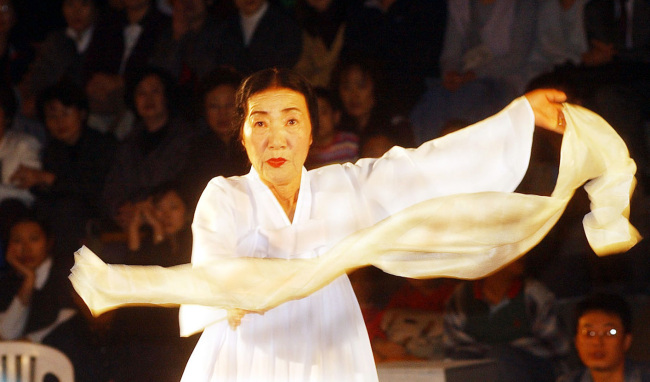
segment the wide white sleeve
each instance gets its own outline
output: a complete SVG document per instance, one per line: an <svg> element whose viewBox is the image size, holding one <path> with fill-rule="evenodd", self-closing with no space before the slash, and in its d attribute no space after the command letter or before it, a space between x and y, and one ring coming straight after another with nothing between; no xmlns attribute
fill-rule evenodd
<svg viewBox="0 0 650 382"><path fill-rule="evenodd" d="M516 100L498 114L459 131L431 141L426 142L416 149L393 148L379 159L363 159L347 169L349 176L354 177L360 193L374 205L380 206L386 211L378 212L380 219L415 204L436 197L489 191L510 192L516 188L523 178L528 167L530 157L534 127L534 114L525 96Z"/></svg>
<svg viewBox="0 0 650 382"><path fill-rule="evenodd" d="M235 216L237 212L236 196L218 178L208 184L198 202L192 226L193 238L192 261L193 266L209 263L220 258L229 258L236 257L236 246L237 240ZM208 325L226 318L226 310L207 306L191 305L182 305L179 314L179 320L181 335L188 336L200 330Z"/></svg>

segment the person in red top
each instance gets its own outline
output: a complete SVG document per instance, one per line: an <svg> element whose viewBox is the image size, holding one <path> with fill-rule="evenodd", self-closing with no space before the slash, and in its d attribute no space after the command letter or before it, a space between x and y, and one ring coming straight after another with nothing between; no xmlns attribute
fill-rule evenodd
<svg viewBox="0 0 650 382"><path fill-rule="evenodd" d="M393 295L384 309L367 325L374 355L377 362L407 359L422 359L443 358L442 338L443 331L442 320L447 301L453 292L458 282L451 279L406 279L405 283Z"/></svg>

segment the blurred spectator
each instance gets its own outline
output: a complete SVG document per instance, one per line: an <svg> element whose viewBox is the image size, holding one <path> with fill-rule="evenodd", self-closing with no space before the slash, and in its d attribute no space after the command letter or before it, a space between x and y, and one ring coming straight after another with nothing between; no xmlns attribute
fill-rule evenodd
<svg viewBox="0 0 650 382"><path fill-rule="evenodd" d="M650 185L650 148L647 143L646 124L650 114L648 103L650 96L650 39L650 25L646 22L650 17L650 2L643 0L618 1L614 0L594 0L587 3L584 8L584 25L588 41L588 48L582 55L579 63L561 66L534 82L530 87L557 87L566 91L571 102L582 104L603 116L617 131L623 138L628 146L632 157L639 166L639 179L647 190Z"/></svg>
<svg viewBox="0 0 650 382"><path fill-rule="evenodd" d="M176 178L184 167L190 141L194 135L194 128L186 121L175 115L173 93L173 79L166 73L156 68L146 68L130 77L127 86L127 102L136 115L137 120L126 140L120 143L117 150L114 163L107 177L103 195L103 205L111 219L123 229L127 229L135 211L135 203L147 197L156 186Z"/></svg>
<svg viewBox="0 0 650 382"><path fill-rule="evenodd" d="M458 282L454 280L441 278L437 279L414 279L408 278L398 291L394 293L386 306L382 311L368 327L371 342L376 361L380 362L410 359L440 359L444 358L443 339L443 316L447 302Z"/></svg>
<svg viewBox="0 0 650 382"><path fill-rule="evenodd" d="M156 43L162 33L169 25L169 18L158 11L151 0L122 0L121 9L107 13L97 25L94 37L87 51L85 67L86 89L90 108L89 125L103 132L112 131L120 141L128 134L128 128L132 123L131 115L127 114L123 103L125 78L148 64Z"/></svg>
<svg viewBox="0 0 650 382"><path fill-rule="evenodd" d="M21 82L30 65L34 58L34 51L28 40L22 37L16 31L17 19L15 5L12 0L0 0L0 83L10 86L18 86Z"/></svg>
<svg viewBox="0 0 650 382"><path fill-rule="evenodd" d="M344 41L345 21L347 14L348 2L344 0L299 0L296 5L296 16L302 29L302 52L299 60L294 69L308 79L313 86L327 87L330 83L331 73L338 63Z"/></svg>
<svg viewBox="0 0 650 382"><path fill-rule="evenodd" d="M502 0L488 1L452 0L448 2L449 16L446 26L445 38L441 59L441 80L431 81L429 88L412 111L411 116L418 144L439 136L442 127L448 120L462 118L472 123L487 117L501 109L514 98L523 93L526 82L526 64L534 39L535 29L536 3L529 0Z"/></svg>
<svg viewBox="0 0 650 382"><path fill-rule="evenodd" d="M54 238L44 223L32 217L24 217L17 220L11 225L6 253L6 260L13 270L1 279L0 300L0 339L5 340L24 339L41 343L53 330L76 314L70 293L71 289L67 277L68 270L63 271L56 266L52 252Z"/></svg>
<svg viewBox="0 0 650 382"><path fill-rule="evenodd" d="M33 200L33 196L29 191L27 186L21 184L13 179L17 170L22 167L27 167L37 169L41 169L41 161L39 156L40 148L39 142L33 137L23 133L11 130L11 128L18 106L13 88L8 86L0 85L0 201L14 198L27 205L31 205Z"/></svg>
<svg viewBox="0 0 650 382"><path fill-rule="evenodd" d="M413 147L414 143L413 133L408 119L393 108L388 95L392 92L378 67L371 61L363 59L357 60L345 60L338 66L333 74L331 88L338 96L341 102L343 112L341 120L341 129L355 133L360 137L360 148L364 145L367 139L375 135L384 135L401 147Z"/></svg>
<svg viewBox="0 0 650 382"><path fill-rule="evenodd" d="M128 381L163 381L175 382L180 380L183 370L199 336L184 338L179 337L178 308L162 307L132 307L116 311L112 330L120 343L119 368L115 377L115 382ZM191 255L192 237L190 226L192 215L188 203L175 184L163 184L153 191L149 198L136 204L135 215L128 229L128 243L129 251L124 262L130 265L156 265L165 267L189 263Z"/></svg>
<svg viewBox="0 0 650 382"><path fill-rule="evenodd" d="M214 16L208 13L209 0L172 0L171 4L173 8L171 27L163 31L156 44L150 63L163 69L172 74L178 84L183 91L183 96L189 100L194 94L195 89L202 77L215 67L218 57L218 47L220 39L221 22ZM187 105L192 103L186 101Z"/></svg>
<svg viewBox="0 0 650 382"><path fill-rule="evenodd" d="M248 75L259 70L270 67L293 68L300 56L302 43L301 31L295 20L286 14L282 9L266 0L234 0L239 13L230 17L225 22L224 32L219 53L220 59L219 64L231 66L244 75Z"/></svg>
<svg viewBox="0 0 650 382"><path fill-rule="evenodd" d="M445 29L447 10L447 2L443 0L370 0L351 2L350 13L346 23L345 40L342 57L359 56L375 60L386 74L390 87L394 88L395 93L389 94L391 104L398 105L398 112L408 114L426 88L425 78L439 78L439 62Z"/></svg>
<svg viewBox="0 0 650 382"><path fill-rule="evenodd" d="M540 2L537 16L535 42L528 60L528 72L526 76L526 81L535 81L534 78L542 74L542 78L537 80L543 82L544 74L552 73L555 67L566 65L576 65L580 63L582 55L587 51L588 45L584 23L584 10L587 0L550 0ZM537 88L542 86L532 86Z"/></svg>
<svg viewBox="0 0 650 382"><path fill-rule="evenodd" d="M101 217L100 198L108 171L113 162L116 145L114 137L87 128L86 119L88 112L88 104L83 90L71 82L62 82L44 90L39 98L38 106L39 115L48 130L48 142L44 147L41 155L43 163L42 169L21 166L13 177L18 183L32 190L36 198L34 208L51 224L54 234L57 238L57 252L65 254L65 258L59 261L62 265L71 266L73 262L72 253L80 247L85 236L87 221Z"/></svg>
<svg viewBox="0 0 650 382"><path fill-rule="evenodd" d="M576 321L574 343L579 356L584 366L580 369L559 377L558 382L611 382L618 381L635 382L650 381L650 365L638 363L628 359L626 355L632 343L632 315L630 307L623 297L617 295L600 293L589 296L577 304L576 311Z"/></svg>
<svg viewBox="0 0 650 382"><path fill-rule="evenodd" d="M188 150L185 169L180 172L182 186L189 198L190 207L192 210L210 179L217 176L245 175L250 169L250 165L239 135L239 131L233 124L236 91L243 78L238 72L227 68L217 68L202 79L198 100L200 110L196 113L202 116L199 123L201 131L192 141Z"/></svg>
<svg viewBox="0 0 650 382"><path fill-rule="evenodd" d="M453 358L484 358L496 360L500 381L552 381L556 378L555 369L569 352L569 342L558 326L556 301L552 293L542 284L534 280L523 278L523 263L521 259L482 279L471 282L464 282L457 287L449 301L444 320L445 329L444 342L447 353Z"/></svg>
<svg viewBox="0 0 650 382"><path fill-rule="evenodd" d="M21 87L23 100L23 113L29 117L34 117L36 110L29 110L27 103L34 103L38 95L45 88L51 86L64 79L75 82L79 87L84 85L83 70L86 52L93 38L99 10L96 0L63 0L62 5L62 12L66 22L66 27L52 31L41 45L37 56L29 71L25 84Z"/></svg>
<svg viewBox="0 0 650 382"><path fill-rule="evenodd" d="M318 103L318 124L313 125L312 137L313 141L309 151L306 166L309 169L318 167L329 164L350 162L354 162L358 157L359 149L358 142L359 140L357 135L351 132L339 130L339 124L341 116L341 107L338 103L338 99L335 97L325 88L318 87L314 89Z"/></svg>

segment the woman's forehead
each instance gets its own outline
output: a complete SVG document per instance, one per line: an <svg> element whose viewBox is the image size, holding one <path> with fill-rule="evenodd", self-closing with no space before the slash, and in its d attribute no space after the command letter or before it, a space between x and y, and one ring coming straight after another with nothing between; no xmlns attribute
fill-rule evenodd
<svg viewBox="0 0 650 382"><path fill-rule="evenodd" d="M260 112L283 111L297 110L303 112L308 112L306 100L303 94L294 90L286 88L270 88L256 93L250 96L247 102L248 110L248 114Z"/></svg>

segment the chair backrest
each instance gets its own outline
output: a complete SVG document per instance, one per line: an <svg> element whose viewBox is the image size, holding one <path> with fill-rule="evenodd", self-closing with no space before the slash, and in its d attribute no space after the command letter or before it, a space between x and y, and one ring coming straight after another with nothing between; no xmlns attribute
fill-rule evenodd
<svg viewBox="0 0 650 382"><path fill-rule="evenodd" d="M18 341L0 341L0 382L42 382L46 375L51 374L58 378L59 382L74 382L74 366L65 354L54 348L42 344Z"/></svg>

